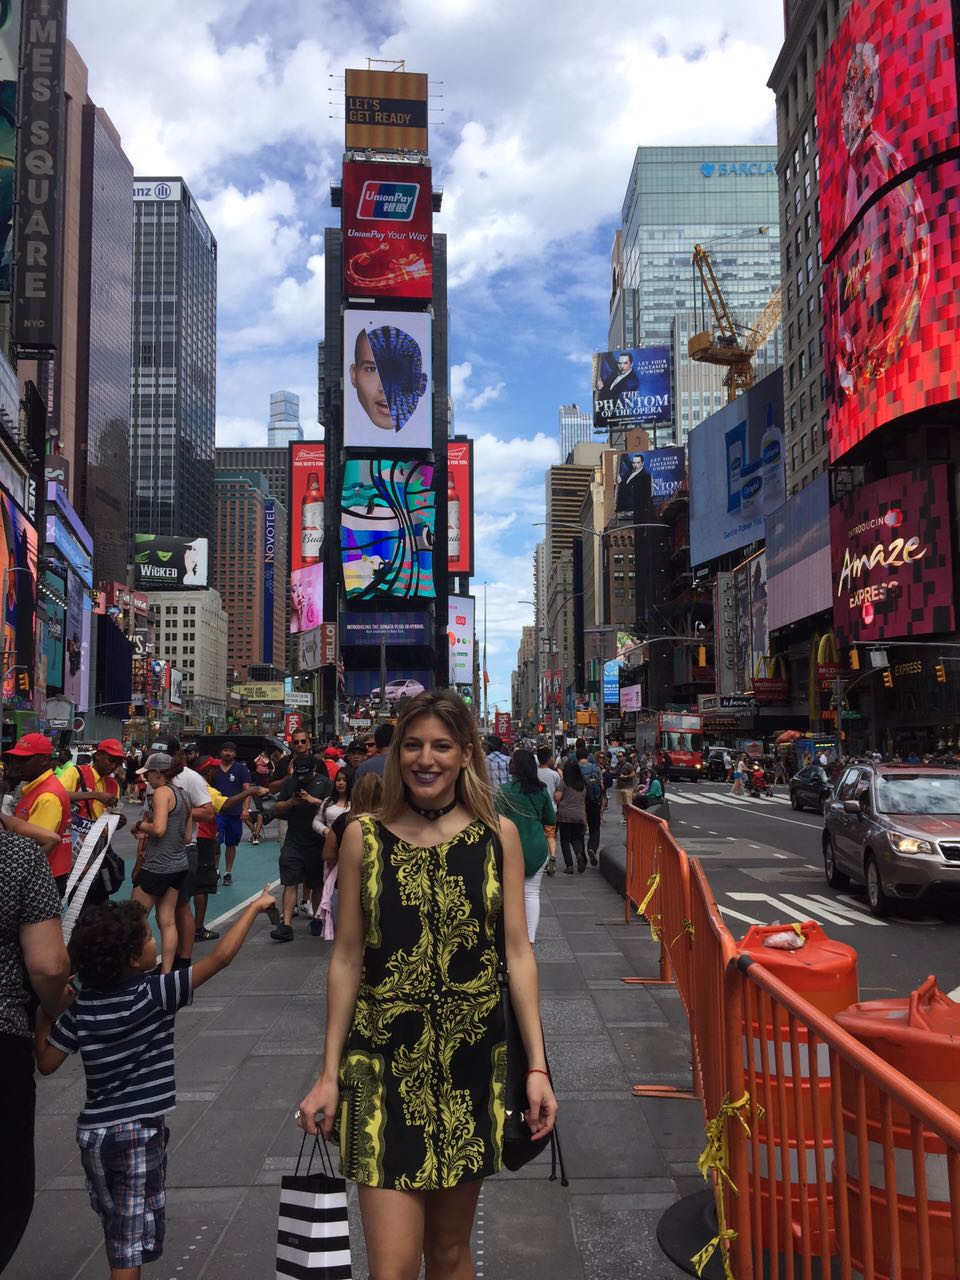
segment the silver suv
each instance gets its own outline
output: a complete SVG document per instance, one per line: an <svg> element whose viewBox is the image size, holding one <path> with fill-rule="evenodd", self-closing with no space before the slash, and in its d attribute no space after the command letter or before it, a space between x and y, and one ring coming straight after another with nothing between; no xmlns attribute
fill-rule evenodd
<svg viewBox="0 0 960 1280"><path fill-rule="evenodd" d="M888 913L896 901L916 901L950 895L960 899L960 772L944 769L859 763L844 770L826 810L822 840L825 875L829 886L840 891L847 888L851 880L865 884L869 910L878 918Z"/></svg>

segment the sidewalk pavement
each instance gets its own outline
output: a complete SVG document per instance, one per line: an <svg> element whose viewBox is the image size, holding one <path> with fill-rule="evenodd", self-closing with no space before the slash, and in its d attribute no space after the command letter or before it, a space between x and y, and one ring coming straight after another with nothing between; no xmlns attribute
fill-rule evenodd
<svg viewBox="0 0 960 1280"><path fill-rule="evenodd" d="M686 1021L675 988L623 985L623 976L656 973L657 953L646 926L623 924L623 900L595 867L581 875L543 878L543 911L536 945L545 1032L560 1108L560 1128L570 1187L548 1182L548 1152L518 1174L505 1173L484 1183L474 1237L477 1280L617 1280L681 1276L658 1248L655 1231L661 1214L680 1197L704 1187L695 1163L704 1143L701 1110L697 1102L636 1098L632 1083L691 1084ZM261 917L233 965L208 983L176 1020L178 1104L170 1122L166 1247L162 1259L144 1270L154 1280L269 1280L273 1277L279 1185L282 1174L293 1171L300 1137L292 1113L316 1075L323 1034L326 972L331 944L311 936L299 918L293 944L276 945ZM53 1077L38 1079L37 1198L30 1226L7 1272L11 1280L102 1280L106 1270L99 1224L86 1198L73 1127L84 1094L80 1063L72 1058ZM367 1275L354 1188L349 1183L355 1280ZM623 859L624 828L615 809L602 830L609 857Z"/></svg>

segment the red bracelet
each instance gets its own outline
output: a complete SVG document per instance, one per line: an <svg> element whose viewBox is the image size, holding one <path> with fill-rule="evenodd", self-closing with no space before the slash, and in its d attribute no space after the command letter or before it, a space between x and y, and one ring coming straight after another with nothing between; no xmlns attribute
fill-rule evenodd
<svg viewBox="0 0 960 1280"><path fill-rule="evenodd" d="M532 1068L527 1071L526 1076L529 1077L529 1075L534 1073L543 1074L549 1079L549 1072L543 1069L536 1068Z"/></svg>

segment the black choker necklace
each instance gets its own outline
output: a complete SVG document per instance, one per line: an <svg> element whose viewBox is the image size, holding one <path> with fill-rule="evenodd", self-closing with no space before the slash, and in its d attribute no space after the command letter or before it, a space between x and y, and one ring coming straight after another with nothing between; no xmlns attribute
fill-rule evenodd
<svg viewBox="0 0 960 1280"><path fill-rule="evenodd" d="M459 801L456 795L450 803L445 806L438 808L423 808L414 803L412 799L407 795L406 802L409 808L418 815L430 821L436 821L452 811L457 805Z"/></svg>

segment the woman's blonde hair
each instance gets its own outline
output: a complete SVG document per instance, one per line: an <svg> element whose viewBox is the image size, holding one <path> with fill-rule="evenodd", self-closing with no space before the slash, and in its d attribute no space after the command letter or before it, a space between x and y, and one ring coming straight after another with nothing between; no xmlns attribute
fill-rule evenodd
<svg viewBox="0 0 960 1280"><path fill-rule="evenodd" d="M427 714L438 718L463 750L472 749L469 762L462 770L457 784L458 798L473 817L481 819L493 830L499 831L499 819L495 809L493 792L476 722L471 711L457 694L447 689L422 692L411 700L399 718L385 767L383 800L379 816L386 822L394 820L401 815L406 806L406 794L400 768L400 751L402 742L413 721Z"/></svg>
<svg viewBox="0 0 960 1280"><path fill-rule="evenodd" d="M352 788L346 826L364 814L375 814L381 806L383 795L383 780L380 775L372 772L367 772L360 776Z"/></svg>

